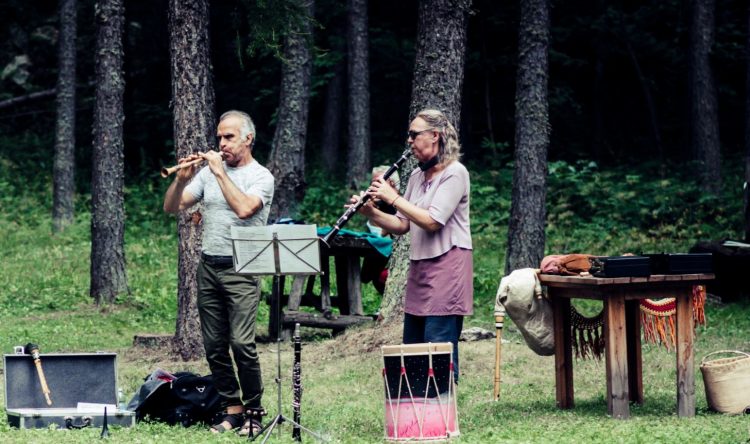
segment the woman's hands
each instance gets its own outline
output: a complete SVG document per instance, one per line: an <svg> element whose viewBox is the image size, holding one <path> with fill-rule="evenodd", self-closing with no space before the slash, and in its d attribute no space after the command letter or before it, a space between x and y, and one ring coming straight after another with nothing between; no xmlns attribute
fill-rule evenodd
<svg viewBox="0 0 750 444"><path fill-rule="evenodd" d="M375 206L374 203L375 200L381 200L391 205L399 196L397 191L386 181L381 178L377 179L373 180L368 189L362 192L358 195L352 195L349 202L345 207L349 208L356 205L365 195L369 195L370 199L359 209L360 213L369 218L374 215Z"/></svg>
<svg viewBox="0 0 750 444"><path fill-rule="evenodd" d="M398 192L386 181L382 177L377 179L373 180L369 188L368 187L368 192L373 198L381 200L390 205L396 200L399 196Z"/></svg>

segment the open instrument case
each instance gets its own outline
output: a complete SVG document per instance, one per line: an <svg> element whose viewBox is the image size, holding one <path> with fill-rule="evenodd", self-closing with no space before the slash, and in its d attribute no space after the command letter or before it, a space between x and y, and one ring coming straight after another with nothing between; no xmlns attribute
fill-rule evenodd
<svg viewBox="0 0 750 444"><path fill-rule="evenodd" d="M104 419L104 407L107 407L107 425L128 426L135 425L135 412L117 409L117 388L116 353L104 353L40 354L40 360L50 394L52 405L48 405L43 391L35 362L30 355L22 353L5 354L3 359L5 398L5 406L9 425L22 429L47 428L54 423L61 428L73 429L87 427L102 427Z"/></svg>

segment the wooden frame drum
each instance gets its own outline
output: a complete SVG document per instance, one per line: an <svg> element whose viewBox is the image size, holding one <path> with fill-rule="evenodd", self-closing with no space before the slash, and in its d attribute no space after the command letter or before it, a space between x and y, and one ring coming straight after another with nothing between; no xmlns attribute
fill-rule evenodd
<svg viewBox="0 0 750 444"><path fill-rule="evenodd" d="M383 361L384 365L382 370L385 398L385 420L384 429L386 441L424 441L445 440L459 435L453 356L453 345L449 343L426 343L422 344L407 344L382 347Z"/></svg>

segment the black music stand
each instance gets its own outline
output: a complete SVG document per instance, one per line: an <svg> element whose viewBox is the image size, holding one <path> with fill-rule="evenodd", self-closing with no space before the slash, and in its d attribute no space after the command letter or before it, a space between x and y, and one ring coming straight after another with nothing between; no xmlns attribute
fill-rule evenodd
<svg viewBox="0 0 750 444"><path fill-rule="evenodd" d="M256 275L274 275L275 306L271 308L278 315L277 330L277 375L275 381L277 385L277 415L255 435L251 432L248 437L252 441L265 433L262 444L266 442L277 425L288 421L323 442L322 437L295 421L282 415L281 386L281 325L283 321L281 306L281 297L283 290L280 277L284 275L316 275L321 273L319 242L316 225L283 225L279 224L259 227L231 227L230 233L232 237L234 266L236 273ZM298 441L302 438L293 434Z"/></svg>

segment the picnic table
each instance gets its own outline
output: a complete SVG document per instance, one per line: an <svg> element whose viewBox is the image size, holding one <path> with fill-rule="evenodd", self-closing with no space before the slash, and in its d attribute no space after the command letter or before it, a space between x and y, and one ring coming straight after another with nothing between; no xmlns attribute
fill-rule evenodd
<svg viewBox="0 0 750 444"><path fill-rule="evenodd" d="M713 274L655 275L647 277L604 278L539 274L540 282L546 286L553 309L555 349L556 399L558 408L569 409L574 407L573 368L571 336L571 300L575 298L602 300L604 305L605 364L606 372L608 413L614 418L625 419L630 417L629 402L643 403L640 309L640 299L676 298L676 370L677 412L679 417L693 417L695 412L694 323L692 303L692 287L715 278Z"/></svg>
<svg viewBox="0 0 750 444"><path fill-rule="evenodd" d="M271 307L275 307L275 298L281 297L282 312L280 320L278 313L271 312L269 318L269 331L273 340L275 335L277 322L282 322L282 337L287 337L296 322L309 327L332 329L335 334L350 326L373 321L373 316L365 315L362 302L362 284L360 275L363 261L390 256L392 240L364 233L347 230L341 230L338 235L332 238L327 247L321 243L321 274L317 276L294 276L289 294L278 295L273 291L269 302ZM330 261L333 260L336 273L336 295L331 293ZM299 311L302 306L314 307L317 313ZM320 291L317 295L313 289L317 279L320 279ZM284 288L285 276L274 276L273 280L282 279L279 288ZM319 228L318 236L324 236L330 228ZM334 313L333 308L338 308L338 314Z"/></svg>

